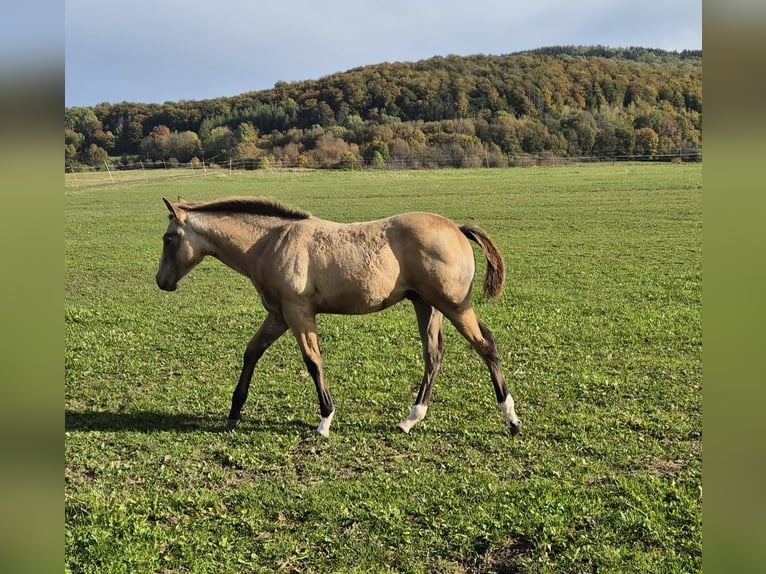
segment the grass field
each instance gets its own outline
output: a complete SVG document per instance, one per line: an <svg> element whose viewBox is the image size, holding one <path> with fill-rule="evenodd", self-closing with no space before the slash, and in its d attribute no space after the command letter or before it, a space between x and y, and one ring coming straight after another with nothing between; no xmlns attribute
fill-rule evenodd
<svg viewBox="0 0 766 574"><path fill-rule="evenodd" d="M65 425L66 568L68 572L480 572L484 573L641 572L701 572L701 324L702 166L611 164L550 168L416 172L209 172L206 177L176 179L160 174L141 180L89 183L89 174L67 175L65 205ZM338 408L329 440L314 434L320 417L314 388L291 336L282 337L260 361L240 430L222 434L245 345L265 314L247 280L213 260L204 261L174 293L161 292L153 282L168 214L159 198L180 196L195 201L229 195L270 195L326 218L355 222L412 210L430 211L486 228L504 253L509 277L499 302L485 302L477 288L473 300L478 313L495 334L524 431L512 439L497 407L486 367L450 325L446 325L447 353L428 417L408 435L394 433L395 424L408 414L423 371L414 313L409 303L366 317L320 316L319 326L328 380Z"/></svg>

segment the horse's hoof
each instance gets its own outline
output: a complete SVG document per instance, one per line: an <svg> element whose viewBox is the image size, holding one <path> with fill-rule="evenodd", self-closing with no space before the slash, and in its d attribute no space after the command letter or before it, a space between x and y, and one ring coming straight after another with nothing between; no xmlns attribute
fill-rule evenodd
<svg viewBox="0 0 766 574"><path fill-rule="evenodd" d="M240 425L241 421L241 419L229 419L227 424L226 431L226 432L230 432L234 430Z"/></svg>
<svg viewBox="0 0 766 574"><path fill-rule="evenodd" d="M410 432L410 428L405 427L402 423L396 425L395 430L400 433L409 434Z"/></svg>
<svg viewBox="0 0 766 574"><path fill-rule="evenodd" d="M509 426L512 437L518 435L521 431L522 427L522 423L519 419L518 421L515 425L513 422L509 422Z"/></svg>
<svg viewBox="0 0 766 574"><path fill-rule="evenodd" d="M335 413L335 409L326 416L322 417L322 418L316 432L320 435L324 437L329 437L330 433L330 427Z"/></svg>

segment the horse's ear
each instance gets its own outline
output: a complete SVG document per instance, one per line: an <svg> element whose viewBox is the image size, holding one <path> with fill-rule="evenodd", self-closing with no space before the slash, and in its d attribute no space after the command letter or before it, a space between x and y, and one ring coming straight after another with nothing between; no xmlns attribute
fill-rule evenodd
<svg viewBox="0 0 766 574"><path fill-rule="evenodd" d="M171 214L173 219L178 219L178 215L175 209L171 203L166 199L162 198L164 202Z"/></svg>

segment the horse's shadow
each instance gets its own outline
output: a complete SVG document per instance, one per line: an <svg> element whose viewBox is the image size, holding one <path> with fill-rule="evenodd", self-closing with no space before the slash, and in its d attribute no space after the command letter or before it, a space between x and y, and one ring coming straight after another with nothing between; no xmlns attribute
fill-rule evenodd
<svg viewBox="0 0 766 574"><path fill-rule="evenodd" d="M181 432L199 432L220 430L223 426L222 422L209 416L201 415L177 414L155 411L119 412L97 411L79 411L65 410L65 431L89 432L93 431L112 432L136 432L147 433L168 431Z"/></svg>
<svg viewBox="0 0 766 574"><path fill-rule="evenodd" d="M206 414L197 414L171 413L156 411L117 412L99 411L83 411L65 410L65 432L128 432L148 434L162 432L189 433L227 433L226 422L219 415ZM291 420L287 421L261 420L247 417L235 432L256 433L260 432L281 434L306 433L313 433L316 427L310 421ZM347 423L342 425L348 429L362 428L367 432L374 432L385 434L393 432L393 425L361 423Z"/></svg>
<svg viewBox="0 0 766 574"><path fill-rule="evenodd" d="M130 432L147 434L161 432L190 433L227 433L226 421L218 415L173 413L156 411L116 412L98 411L81 411L65 410L65 432ZM314 428L307 422L295 420L287 421L270 421L246 420L235 432L257 432L286 433L297 431L308 431Z"/></svg>

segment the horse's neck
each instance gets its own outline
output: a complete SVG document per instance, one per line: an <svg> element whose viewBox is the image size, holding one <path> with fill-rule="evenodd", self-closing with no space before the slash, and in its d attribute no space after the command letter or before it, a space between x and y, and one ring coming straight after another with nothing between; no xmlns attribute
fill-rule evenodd
<svg viewBox="0 0 766 574"><path fill-rule="evenodd" d="M237 217L225 216L214 214L198 214L192 223L195 232L204 238L206 253L215 257L231 268L245 275L249 275L246 256L251 249L274 225L275 221L270 218L241 216Z"/></svg>

